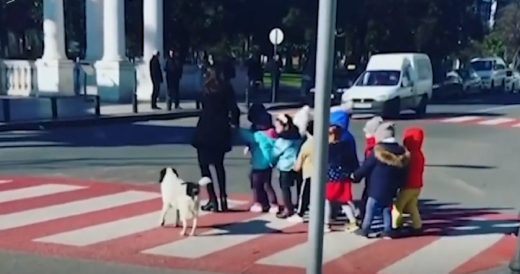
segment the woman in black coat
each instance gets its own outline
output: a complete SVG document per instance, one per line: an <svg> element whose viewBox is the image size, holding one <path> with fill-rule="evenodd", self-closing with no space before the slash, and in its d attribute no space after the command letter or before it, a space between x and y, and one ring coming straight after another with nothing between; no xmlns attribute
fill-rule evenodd
<svg viewBox="0 0 520 274"><path fill-rule="evenodd" d="M216 170L217 180L219 185L220 203L220 208L223 212L228 210L227 202L226 181L226 176L224 166L224 157L227 152L231 151L232 143L233 129L238 126L240 113L232 86L224 75L223 71L214 67L209 67L205 75L204 88L201 99L202 109L195 132L192 144L197 150L197 156L202 175L211 178L209 166L213 165ZM207 211L218 211L218 202L213 183L207 186L209 201L206 205L202 206L202 210Z"/></svg>

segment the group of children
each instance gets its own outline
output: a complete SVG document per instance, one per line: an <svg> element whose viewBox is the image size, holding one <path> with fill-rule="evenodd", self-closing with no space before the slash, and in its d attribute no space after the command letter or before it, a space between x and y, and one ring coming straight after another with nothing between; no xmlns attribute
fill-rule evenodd
<svg viewBox="0 0 520 274"><path fill-rule="evenodd" d="M326 192L325 215L325 230L330 232L333 207L338 205L349 220L345 230L367 237L371 236L371 226L375 216L382 215L384 227L382 232L377 235L389 239L403 224L403 212L410 213L412 220L412 232L419 232L422 228L421 218L418 207L418 200L423 184L423 177L425 161L422 146L424 139L424 131L420 128L410 128L405 130L402 147L395 137L395 124L383 121L382 117L375 117L369 120L364 127L365 141L364 161L361 165L358 160L355 139L349 131L350 113L348 107L340 106L331 110L329 132L329 147ZM250 210L254 212L269 212L276 213L277 217L293 222L302 222L310 201L310 189L312 185L314 145L313 136L313 122L309 107L304 107L295 114L294 118L287 114L278 115L273 124L271 116L261 104L254 104L249 111L248 118L252 125L250 129L242 129L241 134L247 145L246 151L251 157L251 171L250 179L253 192L253 203ZM281 206L278 205L277 196L271 184L272 168L278 169L282 201ZM355 208L352 184L361 182L365 182L363 193L360 200L360 211ZM295 206L292 199L292 189L295 185L298 195L298 201Z"/></svg>

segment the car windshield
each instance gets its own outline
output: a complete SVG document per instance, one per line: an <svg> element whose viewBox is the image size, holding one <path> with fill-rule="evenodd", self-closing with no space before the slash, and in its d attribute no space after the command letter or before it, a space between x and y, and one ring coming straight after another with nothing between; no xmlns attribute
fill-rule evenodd
<svg viewBox="0 0 520 274"><path fill-rule="evenodd" d="M475 61L471 63L472 68L476 71L488 71L492 70L493 64L493 62L491 61Z"/></svg>
<svg viewBox="0 0 520 274"><path fill-rule="evenodd" d="M365 71L359 78L355 85L358 86L394 86L399 83L400 75L400 71Z"/></svg>

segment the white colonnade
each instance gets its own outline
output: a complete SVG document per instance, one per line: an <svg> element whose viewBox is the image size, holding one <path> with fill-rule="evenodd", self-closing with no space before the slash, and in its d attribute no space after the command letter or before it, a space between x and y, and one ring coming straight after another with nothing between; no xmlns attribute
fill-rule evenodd
<svg viewBox="0 0 520 274"><path fill-rule="evenodd" d="M148 63L154 52L159 51L164 57L163 42L163 0L143 0L143 19L144 23L143 48L143 59L136 63L137 84L134 80L134 66L128 62L126 57L124 0L86 0L86 34L87 38L86 61L94 63L96 84L100 96L104 101L125 102L130 101L133 91L137 88L138 98L142 100L149 100L152 89ZM61 94L74 94L74 63L66 59L65 48L64 11L63 0L44 0L44 53L41 59L37 61L38 79L38 86L40 91Z"/></svg>
<svg viewBox="0 0 520 274"><path fill-rule="evenodd" d="M63 0L43 0L43 21L44 43L44 51L42 57L36 62L38 87L40 92L49 93L74 94L74 76L73 69L74 65L72 61L67 60L65 52L65 37Z"/></svg>

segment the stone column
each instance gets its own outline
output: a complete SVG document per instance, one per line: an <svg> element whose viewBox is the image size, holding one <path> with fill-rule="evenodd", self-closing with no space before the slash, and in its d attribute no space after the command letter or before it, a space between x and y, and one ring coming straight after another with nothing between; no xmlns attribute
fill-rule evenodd
<svg viewBox="0 0 520 274"><path fill-rule="evenodd" d="M90 62L100 60L103 55L103 41L104 41L102 33L103 33L103 9L103 0L85 0L85 6L86 10L85 14L86 20L86 49L85 60Z"/></svg>
<svg viewBox="0 0 520 274"><path fill-rule="evenodd" d="M154 53L157 51L161 52L163 58L165 53L163 47L163 0L143 0L143 19L144 25L143 42L143 54L146 61L150 60Z"/></svg>
<svg viewBox="0 0 520 274"><path fill-rule="evenodd" d="M74 83L73 62L67 59L65 51L65 42L64 13L63 0L43 0L43 21L44 43L44 50L43 55L40 59L36 61L37 73L38 90L43 93L74 94Z"/></svg>
<svg viewBox="0 0 520 274"><path fill-rule="evenodd" d="M163 61L166 53L163 48L163 0L143 0L143 21L144 25L143 29L143 61L138 65L137 86L137 95L140 100L151 100L152 84L149 71L149 62L155 52L159 51L161 54L161 61ZM161 88L161 94L164 94L163 90L165 89L165 82Z"/></svg>
<svg viewBox="0 0 520 274"><path fill-rule="evenodd" d="M130 102L135 85L134 76L134 70L133 65L126 60L125 53L125 25L124 0L103 0L103 18L103 56L101 60L95 64L98 89L98 93L103 101L118 102Z"/></svg>

